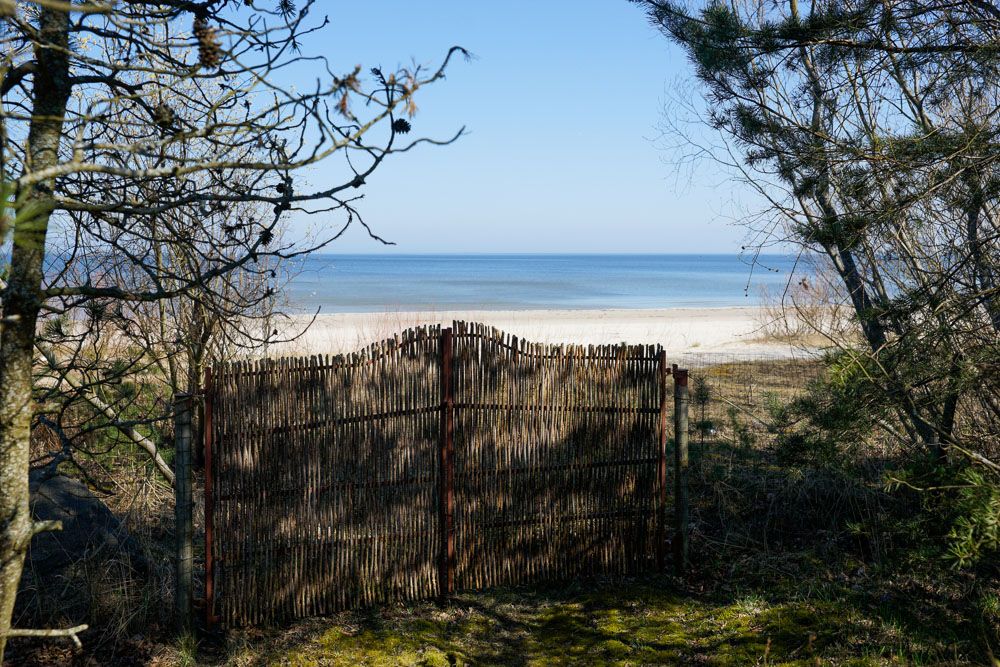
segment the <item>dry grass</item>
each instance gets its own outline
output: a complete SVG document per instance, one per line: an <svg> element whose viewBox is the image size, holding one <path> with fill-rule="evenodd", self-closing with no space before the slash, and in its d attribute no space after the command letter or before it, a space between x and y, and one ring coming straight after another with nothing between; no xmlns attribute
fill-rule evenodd
<svg viewBox="0 0 1000 667"><path fill-rule="evenodd" d="M828 347L835 341L848 341L858 336L858 330L853 318L853 310L843 290L842 283L838 276L829 269L813 266L811 271L795 279L780 293L772 293L762 288L760 312L757 319L762 336L761 341L776 341L790 344L794 348L804 350Z"/></svg>
<svg viewBox="0 0 1000 667"><path fill-rule="evenodd" d="M123 527L119 545L93 544L57 578L46 572L33 573L27 567L18 600L18 615L14 618L16 627L65 627L82 623L88 623L91 628L80 637L85 646L82 655L90 655L97 664L138 664L133 659L137 654L148 655L155 644L150 638L162 636L170 630L173 595L173 495L170 488L150 477L148 467L127 459L122 459L110 470L92 463L84 465L93 478L113 493L102 498ZM39 665L75 664L82 654L69 649L69 641L15 639L10 642L8 654L12 664Z"/></svg>

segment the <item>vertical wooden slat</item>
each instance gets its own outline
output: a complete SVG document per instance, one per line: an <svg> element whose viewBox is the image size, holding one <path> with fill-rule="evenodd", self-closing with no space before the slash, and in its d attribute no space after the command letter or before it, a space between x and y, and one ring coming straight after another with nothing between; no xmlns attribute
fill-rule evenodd
<svg viewBox="0 0 1000 667"><path fill-rule="evenodd" d="M206 627L212 629L215 619L214 578L214 546L213 542L214 524L214 511L212 449L214 390L212 383L212 366L207 366L205 372L205 380L202 392L204 397L204 422L203 426L204 448L204 463L205 550L206 566L205 575L206 607Z"/></svg>
<svg viewBox="0 0 1000 667"><path fill-rule="evenodd" d="M620 574L663 562L665 503L665 355L651 346L567 346L529 343L483 324L456 322L449 328L433 327L408 330L346 357L269 360L229 365L225 408L218 404L222 425L206 428L206 434L226 432L227 452L212 452L213 478L224 488L212 555L225 550L226 621L248 622L328 612L383 601L451 594L456 588L500 585L593 573ZM657 440L657 453L650 466L649 441ZM215 594L220 581L214 572L207 578Z"/></svg>
<svg viewBox="0 0 1000 667"><path fill-rule="evenodd" d="M440 507L441 559L439 579L439 595L443 598L452 594L454 587L455 538L453 521L454 517L453 422L454 403L452 381L453 330L449 328L441 332L441 400L442 412L440 454Z"/></svg>
<svg viewBox="0 0 1000 667"><path fill-rule="evenodd" d="M667 380L666 353L664 349L659 352L658 367L660 402L656 473L656 491L657 495L656 514L656 533L657 569L661 571L665 568L666 538L666 524L667 520L666 511L667 504L666 485L666 466L667 396Z"/></svg>
<svg viewBox="0 0 1000 667"><path fill-rule="evenodd" d="M688 370L675 368L673 368L674 382L674 412L675 472L675 523L674 552L675 570L677 575L683 575L687 567L689 544L688 488Z"/></svg>

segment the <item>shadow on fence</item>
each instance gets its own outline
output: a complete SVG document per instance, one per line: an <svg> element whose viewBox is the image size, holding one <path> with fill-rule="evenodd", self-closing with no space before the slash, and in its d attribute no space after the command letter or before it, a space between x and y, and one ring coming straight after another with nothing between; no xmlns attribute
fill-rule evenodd
<svg viewBox="0 0 1000 667"><path fill-rule="evenodd" d="M266 622L275 618L319 614L391 600L432 597L452 590L600 573L632 572L657 566L657 534L665 521L665 356L654 346L555 346L531 344L480 325L456 322L451 331L433 327L413 329L347 357L269 360L228 365L214 369L206 504L211 528L207 558L209 614L226 623Z"/></svg>

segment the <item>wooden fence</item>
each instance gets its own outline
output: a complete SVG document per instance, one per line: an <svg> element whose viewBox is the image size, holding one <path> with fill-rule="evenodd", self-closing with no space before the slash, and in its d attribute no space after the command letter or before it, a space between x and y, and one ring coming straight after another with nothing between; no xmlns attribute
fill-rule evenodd
<svg viewBox="0 0 1000 667"><path fill-rule="evenodd" d="M346 357L266 360L217 366L209 382L206 416L206 580L209 618L228 624L265 622L277 618L327 613L378 602L446 595L454 590L603 573L624 573L663 567L666 523L666 441L667 369L663 350L652 346L554 346L529 343L480 325L455 322L452 329L416 328Z"/></svg>

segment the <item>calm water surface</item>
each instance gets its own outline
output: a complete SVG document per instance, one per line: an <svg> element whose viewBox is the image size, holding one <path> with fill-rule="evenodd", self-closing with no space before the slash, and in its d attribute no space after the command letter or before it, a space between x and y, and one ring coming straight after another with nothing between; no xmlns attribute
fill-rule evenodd
<svg viewBox="0 0 1000 667"><path fill-rule="evenodd" d="M757 267L735 255L514 255L323 255L310 256L297 266L298 273L286 290L294 309L302 311L363 312L464 309L497 310L710 307L758 305L764 287L770 292L783 291L795 259L779 255L759 256Z"/></svg>

